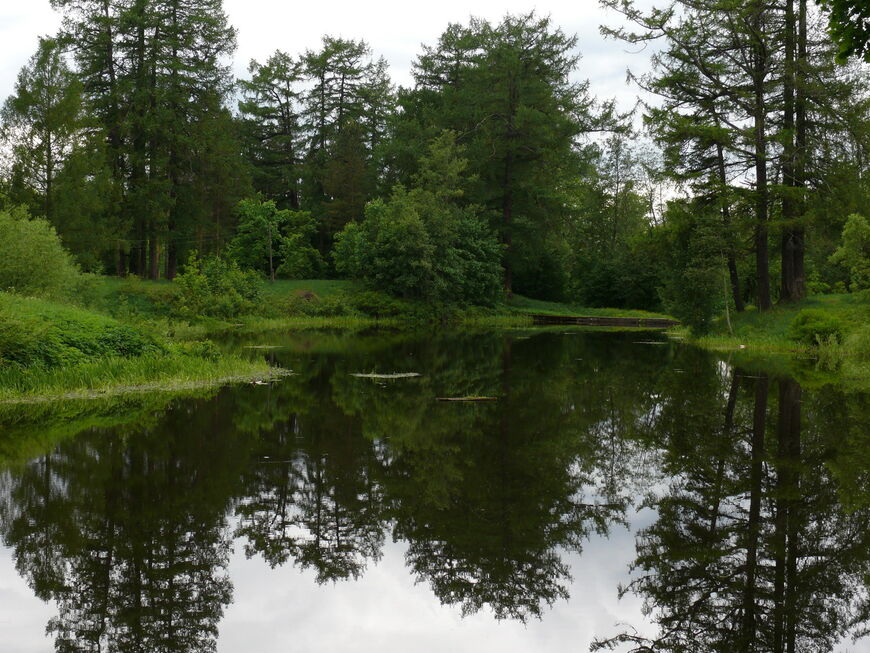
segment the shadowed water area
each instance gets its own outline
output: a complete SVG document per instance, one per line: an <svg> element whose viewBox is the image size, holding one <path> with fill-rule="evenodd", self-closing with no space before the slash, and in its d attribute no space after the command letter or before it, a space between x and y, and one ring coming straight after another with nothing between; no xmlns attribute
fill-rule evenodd
<svg viewBox="0 0 870 653"><path fill-rule="evenodd" d="M48 406L0 407L0 650L93 652L452 651L586 651L592 644L620 651L727 652L870 651L869 638L852 640L870 624L870 396L828 384L823 375L791 376L773 366L742 364L648 334L554 330L495 333L353 334L310 333L226 342L293 370L294 375L269 385L232 387L180 397L153 395ZM497 397L489 402L438 402L438 398Z"/></svg>

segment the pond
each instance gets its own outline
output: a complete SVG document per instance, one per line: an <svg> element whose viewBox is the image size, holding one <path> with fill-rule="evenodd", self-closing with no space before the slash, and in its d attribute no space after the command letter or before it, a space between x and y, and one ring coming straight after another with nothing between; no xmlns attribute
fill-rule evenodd
<svg viewBox="0 0 870 653"><path fill-rule="evenodd" d="M801 383L779 370L736 363L650 333L544 329L487 333L302 333L226 343L289 368L294 374L273 384L237 386L180 397L157 395L62 405L0 408L0 630L4 652L109 651L260 653L299 651L586 651L594 640L621 652L648 645L655 651L870 651L868 638L852 640L870 621L870 396L824 383Z"/></svg>

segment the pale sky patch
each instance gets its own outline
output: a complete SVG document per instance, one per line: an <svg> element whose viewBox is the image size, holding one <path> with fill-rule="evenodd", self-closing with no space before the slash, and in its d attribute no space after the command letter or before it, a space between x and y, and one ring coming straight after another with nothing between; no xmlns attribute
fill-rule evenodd
<svg viewBox="0 0 870 653"><path fill-rule="evenodd" d="M245 76L250 59L264 60L278 48L295 56L308 49L318 49L323 34L353 39L366 39L376 56L383 55L389 63L391 76L397 85L411 86L411 64L421 50L421 44L433 44L450 22L466 23L471 14L496 22L507 13L523 13L534 10L540 15L548 15L566 34L578 36L578 49L582 56L577 79L590 79L592 94L602 99L616 98L622 110L633 107L638 90L626 84L626 68L641 72L648 67L649 52L632 53L626 44L602 38L598 30L602 23L614 24L618 16L600 9L597 0L548 1L512 0L478 0L469 3L458 0L444 0L428 3L411 3L394 0L375 0L365 3L344 0L330 2L290 3L285 0L223 0L231 24L238 29L238 46L233 65L236 76ZM17 73L35 51L40 37L54 35L60 27L61 17L50 7L49 0L2 0L0 6L0 100L13 93Z"/></svg>

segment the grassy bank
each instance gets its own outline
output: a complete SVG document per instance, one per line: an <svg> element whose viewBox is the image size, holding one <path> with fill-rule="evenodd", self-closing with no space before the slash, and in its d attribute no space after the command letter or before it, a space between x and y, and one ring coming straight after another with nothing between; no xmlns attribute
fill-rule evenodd
<svg viewBox="0 0 870 653"><path fill-rule="evenodd" d="M276 373L264 362L233 355L222 355L208 342L177 343L163 339L155 332L137 325L128 324L96 312L58 302L0 293L0 403L76 399L155 391L188 390L197 387L215 386L235 381L271 378Z"/></svg>
<svg viewBox="0 0 870 653"><path fill-rule="evenodd" d="M792 304L777 305L770 311L761 312L751 308L743 312L730 315L731 329L723 316L717 320L710 334L699 337L691 337L685 329L676 329L671 332L709 349L719 350L750 349L760 351L806 354L818 353L818 344L795 336L793 326L800 313L808 310L823 313L838 325L840 332L839 340L846 344L864 326L870 324L870 300L857 295L841 294L814 296Z"/></svg>
<svg viewBox="0 0 870 653"><path fill-rule="evenodd" d="M570 304L531 299L520 295L516 295L504 305L504 310L514 313L525 314L535 314L561 316L615 317L654 318L674 319L664 314L632 309L594 308L586 307Z"/></svg>
<svg viewBox="0 0 870 653"><path fill-rule="evenodd" d="M862 392L870 391L870 300L859 295L838 294L814 296L793 304L778 305L770 311L762 312L752 309L731 316L731 330L724 316L718 320L710 334L695 338L684 328L673 329L668 333L673 337L682 338L706 349L725 353L735 362L746 368L776 369L793 376L806 385L834 383ZM829 333L818 337L813 335L813 324L818 324Z"/></svg>
<svg viewBox="0 0 870 653"><path fill-rule="evenodd" d="M463 307L452 305L433 305L418 301L400 299L366 289L352 282L339 280L304 280L264 282L256 305L245 314L230 316L190 316L176 310L180 302L177 288L170 283L106 278L99 280L91 294L90 303L95 309L109 313L126 322L156 326L170 337L201 337L236 330L244 332L261 332L278 330L323 328L356 330L375 327L388 328L413 328L433 324L501 328L524 327L531 326L531 314L638 317L668 317L658 314L636 310L593 308L535 300L517 295L510 300L488 307Z"/></svg>

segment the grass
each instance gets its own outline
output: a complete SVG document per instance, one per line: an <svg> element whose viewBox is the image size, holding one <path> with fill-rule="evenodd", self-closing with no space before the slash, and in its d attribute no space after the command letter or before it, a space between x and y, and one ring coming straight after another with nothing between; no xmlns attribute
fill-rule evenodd
<svg viewBox="0 0 870 653"><path fill-rule="evenodd" d="M520 295L515 295L505 305L509 310L522 313L554 315L586 316L593 317L625 317L674 319L667 315L640 310L607 308L591 308L570 304L531 299Z"/></svg>
<svg viewBox="0 0 870 653"><path fill-rule="evenodd" d="M82 364L48 370L26 369L0 369L0 404L21 403L41 403L57 400L84 399L159 391L164 392L192 390L248 381L265 381L279 377L283 373L270 367L265 361L247 359L237 356L222 356L212 359L172 355L148 355L137 358L105 358Z"/></svg>
<svg viewBox="0 0 870 653"><path fill-rule="evenodd" d="M731 316L733 334L729 332L724 317L717 321L712 332L704 337L692 337L684 327L668 330L670 337L683 338L706 349L727 353L732 362L748 369L753 368L790 375L807 387L835 384L851 391L870 392L870 300L857 295L833 294L814 296L793 304L779 305L769 311L761 312L753 309ZM793 339L791 332L792 321L805 309L821 311L839 325L843 335L815 345Z"/></svg>
<svg viewBox="0 0 870 653"><path fill-rule="evenodd" d="M759 351L813 354L816 348L797 342L790 337L789 331L792 323L801 311L807 309L819 309L838 321L842 326L845 338L870 322L870 301L858 295L838 294L814 296L793 304L778 305L769 311L760 312L753 308L741 313L731 315L733 334L729 332L725 317L718 319L710 335L690 339L685 329L670 330L672 334L685 337L706 348L717 350L729 350L745 348Z"/></svg>
<svg viewBox="0 0 870 653"><path fill-rule="evenodd" d="M369 291L350 281L318 279L263 281L261 303L255 314L228 319L205 318L180 319L172 315L174 290L171 283L126 279L103 278L95 280L88 301L96 309L111 313L127 323L140 325L171 338L189 339L221 335L235 330L250 333L305 329L415 328L434 323L484 328L514 328L531 326L530 314L636 317L668 317L647 311L583 307L531 299L517 295L512 300L489 308L469 307L429 306L420 302L397 299Z"/></svg>
<svg viewBox="0 0 870 653"><path fill-rule="evenodd" d="M237 355L221 355L215 346L208 342L174 343L147 331L93 311L52 301L0 293L0 403L48 401L60 398L77 399L160 390L167 391L213 386L241 380L270 378L276 374L264 361L250 360Z"/></svg>
<svg viewBox="0 0 870 653"><path fill-rule="evenodd" d="M317 279L313 280L278 280L264 283L263 296L268 299L285 298L295 294L300 294L309 292L323 298L335 295L341 292L353 289L353 282L342 280L330 280Z"/></svg>

